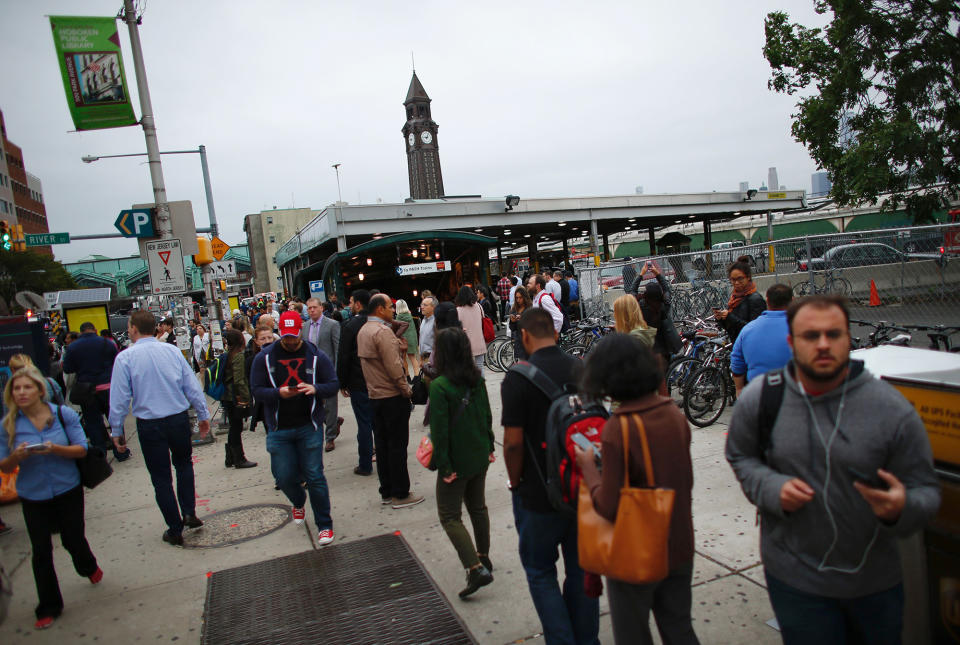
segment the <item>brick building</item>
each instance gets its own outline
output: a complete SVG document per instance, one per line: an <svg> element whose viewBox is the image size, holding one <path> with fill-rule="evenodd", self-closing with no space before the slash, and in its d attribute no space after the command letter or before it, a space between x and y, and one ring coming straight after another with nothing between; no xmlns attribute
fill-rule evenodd
<svg viewBox="0 0 960 645"><path fill-rule="evenodd" d="M49 228L43 198L42 185L40 179L26 170L21 148L9 140L2 111L0 111L0 220L6 220L11 226L19 224L22 228L24 234L32 234L49 233ZM35 252L53 255L51 246L30 247Z"/></svg>

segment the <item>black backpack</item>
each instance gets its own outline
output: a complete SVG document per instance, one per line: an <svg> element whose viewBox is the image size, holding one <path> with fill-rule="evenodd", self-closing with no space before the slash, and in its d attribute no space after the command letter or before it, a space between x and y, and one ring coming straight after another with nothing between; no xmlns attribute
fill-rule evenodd
<svg viewBox="0 0 960 645"><path fill-rule="evenodd" d="M600 443L602 429L609 415L605 408L597 403L583 401L575 392L560 388L545 372L528 362L522 361L514 364L510 370L524 377L536 387L551 401L545 425L546 473L541 472L536 458L533 462L548 494L548 499L555 510L572 516L576 516L580 483L583 476L576 464L572 435L580 432L591 442ZM529 450L533 454L533 448L525 434Z"/></svg>
<svg viewBox="0 0 960 645"><path fill-rule="evenodd" d="M760 457L762 461L767 462L767 453L772 447L771 437L773 428L777 419L783 400L786 388L784 374L784 368L779 368L763 374L764 381L762 385L760 405L758 412L758 442L760 450Z"/></svg>

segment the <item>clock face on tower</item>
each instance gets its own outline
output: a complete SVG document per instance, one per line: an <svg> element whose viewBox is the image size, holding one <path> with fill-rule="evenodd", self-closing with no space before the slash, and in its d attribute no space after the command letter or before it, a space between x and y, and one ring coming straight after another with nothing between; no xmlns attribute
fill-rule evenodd
<svg viewBox="0 0 960 645"><path fill-rule="evenodd" d="M432 141L432 134L428 131L423 131L420 136L421 140L424 144L430 144Z"/></svg>
<svg viewBox="0 0 960 645"><path fill-rule="evenodd" d="M408 136L408 142L409 146L413 146L415 142L415 135L411 132Z"/></svg>

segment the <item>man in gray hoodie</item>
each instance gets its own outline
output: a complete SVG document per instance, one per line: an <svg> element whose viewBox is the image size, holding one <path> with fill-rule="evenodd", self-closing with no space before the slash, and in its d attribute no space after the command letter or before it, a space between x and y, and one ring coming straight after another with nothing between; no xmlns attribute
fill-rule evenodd
<svg viewBox="0 0 960 645"><path fill-rule="evenodd" d="M854 643L899 643L903 622L903 587L896 539L919 531L938 510L940 495L925 427L912 406L893 387L866 372L862 362L849 359L849 317L844 299L827 296L815 296L794 301L788 310L789 341L794 357L783 371L784 388L779 413L763 439L764 416L761 406L765 377L751 382L736 405L728 436L725 453L748 499L758 507L761 521L761 551L770 599L785 643L844 643L844 633L855 635Z"/></svg>

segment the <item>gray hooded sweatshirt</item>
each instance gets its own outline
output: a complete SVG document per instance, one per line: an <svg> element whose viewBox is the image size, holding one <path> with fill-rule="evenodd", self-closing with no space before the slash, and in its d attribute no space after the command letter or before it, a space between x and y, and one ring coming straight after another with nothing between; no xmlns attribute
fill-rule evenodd
<svg viewBox="0 0 960 645"><path fill-rule="evenodd" d="M825 394L806 396L793 376L793 361L786 367L784 399L770 437L766 460L760 453L758 437L758 414L764 378L757 378L744 391L735 408L726 442L726 455L748 499L758 507L761 520L761 557L767 573L799 591L833 598L850 599L889 589L901 582L901 569L896 539L918 531L933 517L939 507L940 495L925 427L910 403L889 384L865 372L862 361L851 361L847 382ZM880 467L894 474L906 487L906 502L898 521L890 525L879 520L853 485L855 477L848 469L871 475ZM784 512L779 499L782 485L792 478L800 478L815 491L813 500L795 512Z"/></svg>

